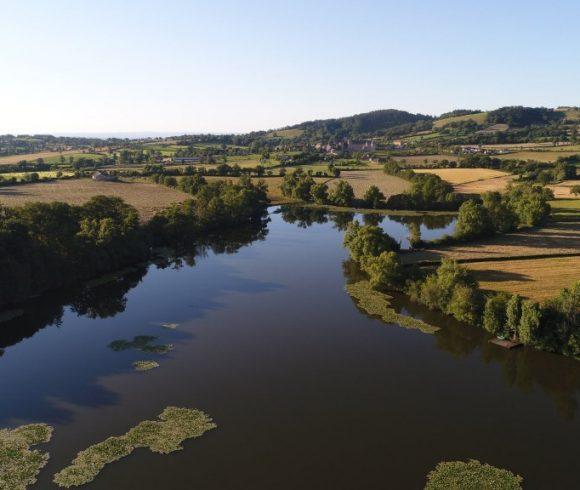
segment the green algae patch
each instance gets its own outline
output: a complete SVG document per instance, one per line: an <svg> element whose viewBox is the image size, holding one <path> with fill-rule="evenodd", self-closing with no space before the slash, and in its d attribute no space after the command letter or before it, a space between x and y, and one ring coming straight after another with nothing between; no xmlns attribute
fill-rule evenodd
<svg viewBox="0 0 580 490"><path fill-rule="evenodd" d="M0 429L0 489L23 490L36 482L36 477L42 468L47 464L49 457L48 453L30 449L30 447L47 442L51 439L53 428L45 424L28 424L12 430L6 429Z"/></svg>
<svg viewBox="0 0 580 490"><path fill-rule="evenodd" d="M159 421L143 421L123 435L111 437L78 453L72 464L55 475L53 480L57 485L67 488L83 485L94 480L105 465L109 464L129 455L137 448L147 448L155 453L166 454L182 449L181 443L188 439L201 437L204 433L217 427L210 417L200 410L175 407L167 407L159 416Z"/></svg>
<svg viewBox="0 0 580 490"><path fill-rule="evenodd" d="M460 461L442 462L437 465L435 469L428 474L425 490L458 490L467 489L490 490L521 490L523 478L507 470L494 467L487 464L483 464L476 460L471 460L467 462Z"/></svg>
<svg viewBox="0 0 580 490"><path fill-rule="evenodd" d="M159 363L149 360L143 360L141 361L137 361L132 364L134 369L138 371L147 371L159 367Z"/></svg>
<svg viewBox="0 0 580 490"><path fill-rule="evenodd" d="M394 323L409 329L417 329L424 333L432 334L441 329L428 324L418 319L397 313L391 306L392 297L386 294L377 291L373 289L368 281L360 281L355 283L346 285L346 289L349 295L354 298L359 308L371 316L377 316L387 323Z"/></svg>
<svg viewBox="0 0 580 490"><path fill-rule="evenodd" d="M113 341L109 344L109 348L116 352L125 351L125 350L134 349L149 353L164 354L172 350L174 346L171 344L153 344L158 337L141 335L142 336L135 336L132 341L122 339Z"/></svg>

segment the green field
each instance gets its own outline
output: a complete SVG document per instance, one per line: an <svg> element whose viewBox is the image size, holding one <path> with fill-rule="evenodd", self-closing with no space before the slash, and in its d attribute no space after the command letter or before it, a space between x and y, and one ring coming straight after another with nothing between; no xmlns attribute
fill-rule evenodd
<svg viewBox="0 0 580 490"><path fill-rule="evenodd" d="M403 141L407 143L411 142L413 143L432 140L436 139L440 137L440 134L437 132L430 132L432 133L405 136L400 139L405 140Z"/></svg>
<svg viewBox="0 0 580 490"><path fill-rule="evenodd" d="M562 110L565 112L567 121L571 121L576 122L580 121L580 109L578 108L567 108Z"/></svg>
<svg viewBox="0 0 580 490"><path fill-rule="evenodd" d="M304 132L304 130L300 129L286 129L282 130L278 130L272 131L266 136L273 137L279 137L287 139L295 138L301 136Z"/></svg>
<svg viewBox="0 0 580 490"><path fill-rule="evenodd" d="M438 120L433 123L433 128L438 129L443 127L451 123L473 120L478 124L484 124L486 123L488 112L482 112L480 113L470 114L468 115L456 116Z"/></svg>

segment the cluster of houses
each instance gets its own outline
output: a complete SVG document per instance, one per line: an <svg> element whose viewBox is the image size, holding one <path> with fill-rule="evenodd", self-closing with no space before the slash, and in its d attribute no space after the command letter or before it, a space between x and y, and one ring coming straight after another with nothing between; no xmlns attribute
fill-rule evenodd
<svg viewBox="0 0 580 490"><path fill-rule="evenodd" d="M490 148L483 147L482 145L461 145L461 152L465 154L482 154L486 155L505 154L511 152L506 149L506 150Z"/></svg>
<svg viewBox="0 0 580 490"><path fill-rule="evenodd" d="M320 151L323 151L330 154L337 154L342 152L355 153L372 153L376 151L376 144L374 140L356 141L347 139L337 144L316 144L315 148Z"/></svg>

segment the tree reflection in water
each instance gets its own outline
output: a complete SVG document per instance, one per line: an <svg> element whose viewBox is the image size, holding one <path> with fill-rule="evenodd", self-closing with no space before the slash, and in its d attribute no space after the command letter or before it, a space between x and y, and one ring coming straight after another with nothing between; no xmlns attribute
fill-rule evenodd
<svg viewBox="0 0 580 490"><path fill-rule="evenodd" d="M6 348L34 335L38 331L48 326L60 326L66 307L79 315L93 319L113 317L126 309L127 293L141 282L147 271L147 266L141 265L132 268L126 273L106 283L92 287L83 287L52 292L19 306L24 311L23 315L2 323L0 330L0 357ZM256 241L264 240L267 235L267 220L263 220L261 223L225 232L212 234L186 248L168 251L165 255L153 261L154 266L162 269L168 267L178 268L195 265L195 258L206 255L210 251L216 254L235 254L239 249Z"/></svg>
<svg viewBox="0 0 580 490"><path fill-rule="evenodd" d="M571 420L575 418L578 407L578 399L580 395L580 362L570 358L537 350L527 347L511 350L504 349L489 342L490 336L484 330L461 323L450 316L431 311L421 305L412 302L405 295L398 293L388 293L393 295L392 307L399 313L405 313L441 328L434 336L436 348L446 352L457 358L465 358L477 350L481 352L481 357L486 364L499 364L504 382L509 386L517 389L526 394L532 393L535 389L539 389L550 396L554 402L558 414L564 419ZM363 280L364 275L352 260L343 261L342 269L347 283Z"/></svg>

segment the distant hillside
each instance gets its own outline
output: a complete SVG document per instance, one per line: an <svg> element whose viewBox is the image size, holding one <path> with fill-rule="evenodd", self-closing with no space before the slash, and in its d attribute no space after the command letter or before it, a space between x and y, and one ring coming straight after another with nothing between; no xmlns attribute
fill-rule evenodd
<svg viewBox="0 0 580 490"><path fill-rule="evenodd" d="M358 135L370 135L388 130L397 126L408 125L423 121L431 121L433 117L420 114L413 114L409 112L392 109L386 110L379 110L347 117L332 119L308 121L292 126L288 127L283 130L301 130L307 133L311 136L316 135L322 137L352 137Z"/></svg>

